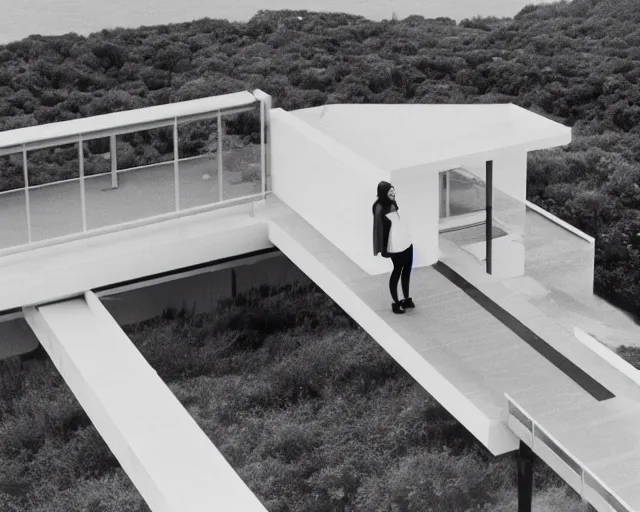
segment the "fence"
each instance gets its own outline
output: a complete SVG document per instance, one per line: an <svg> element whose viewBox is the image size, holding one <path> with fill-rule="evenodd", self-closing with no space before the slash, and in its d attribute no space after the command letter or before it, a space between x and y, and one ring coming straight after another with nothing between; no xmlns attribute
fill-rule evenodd
<svg viewBox="0 0 640 512"><path fill-rule="evenodd" d="M14 153L10 164L0 168L0 186L11 189L0 191L0 256L120 230L263 198L266 192L266 117L270 98L263 93L259 101L248 93L236 93L222 97L217 109L197 113L198 101L203 107L211 108L213 97L193 101L167 105L17 130L21 132L42 128L42 140L30 139L19 145L14 143L20 138L9 132L1 133L13 145L0 148L0 158ZM161 118L163 108L175 113L173 117L150 121L147 111L155 109ZM98 133L74 132L72 124L86 131L90 126L93 118L101 128ZM53 137L57 125L63 125L56 131L65 133L64 137ZM21 154L22 163L19 177L16 157ZM134 123L137 112L141 112L144 122ZM103 154L92 153L92 148L109 149ZM104 117L112 116L113 122L105 128ZM239 106L229 105L233 101L239 101Z"/></svg>

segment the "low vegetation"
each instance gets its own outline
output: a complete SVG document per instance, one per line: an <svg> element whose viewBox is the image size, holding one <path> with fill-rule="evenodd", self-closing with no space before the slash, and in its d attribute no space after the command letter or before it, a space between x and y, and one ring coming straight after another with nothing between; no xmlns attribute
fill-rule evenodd
<svg viewBox="0 0 640 512"><path fill-rule="evenodd" d="M516 509L515 465L512 454L495 459L324 293L309 283L277 289L265 287L231 301L222 301L214 313L197 315L169 312L164 317L124 328L136 346L269 511L412 511L457 512L463 511L508 512ZM50 361L46 354L24 363L24 369L11 371L6 361L0 375L0 510L9 512L141 512L149 510ZM538 461L535 472L535 510L539 512L586 512L589 508L549 469Z"/></svg>

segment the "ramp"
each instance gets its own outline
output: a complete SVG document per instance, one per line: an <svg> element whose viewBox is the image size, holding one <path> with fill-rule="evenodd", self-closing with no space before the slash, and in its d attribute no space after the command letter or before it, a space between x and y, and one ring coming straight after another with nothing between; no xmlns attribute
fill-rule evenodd
<svg viewBox="0 0 640 512"><path fill-rule="evenodd" d="M421 385L489 450L495 455L517 450L521 440L532 446L537 454L600 512L623 512L640 511L640 387L625 375L599 359L561 326L489 276L482 276L482 291L461 276L446 270L443 266L415 268L412 275L411 293L417 307L403 315L394 315L391 311L387 275L369 276L287 205L272 194L256 213L267 221L270 240L354 319Z"/></svg>
<svg viewBox="0 0 640 512"><path fill-rule="evenodd" d="M151 509L156 512L266 511L264 507L233 469L135 347L94 294L88 291L83 297L49 305L25 308L25 318L99 432Z"/></svg>

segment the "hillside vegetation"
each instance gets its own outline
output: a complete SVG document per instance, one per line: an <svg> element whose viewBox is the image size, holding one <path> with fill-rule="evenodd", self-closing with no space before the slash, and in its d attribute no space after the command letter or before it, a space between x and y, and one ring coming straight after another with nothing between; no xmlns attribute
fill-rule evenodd
<svg viewBox="0 0 640 512"><path fill-rule="evenodd" d="M513 453L496 459L416 382L392 358L317 287L304 283L279 289L264 287L231 301L222 301L215 312L195 316L176 314L124 328L139 350L241 477L270 512L409 512L511 512L517 508L516 470ZM0 510L6 512L149 512L146 505L50 361L45 355L28 363L23 371L9 372L0 365ZM590 509L543 462L535 462L535 512L585 512Z"/></svg>

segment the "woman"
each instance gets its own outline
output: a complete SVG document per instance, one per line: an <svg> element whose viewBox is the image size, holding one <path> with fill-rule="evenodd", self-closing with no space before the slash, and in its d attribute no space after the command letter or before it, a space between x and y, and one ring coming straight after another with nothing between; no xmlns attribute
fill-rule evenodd
<svg viewBox="0 0 640 512"><path fill-rule="evenodd" d="M390 277L389 286L393 302L392 309L395 314L403 314L407 308L414 308L415 306L409 294L410 276L413 260L413 246L407 225L400 217L398 212L399 208L395 200L395 190L390 183L382 181L377 185L377 198L372 207L374 219L373 235L374 255L382 254L384 258L391 258L394 267ZM402 302L398 300L398 283L400 279L404 298Z"/></svg>

